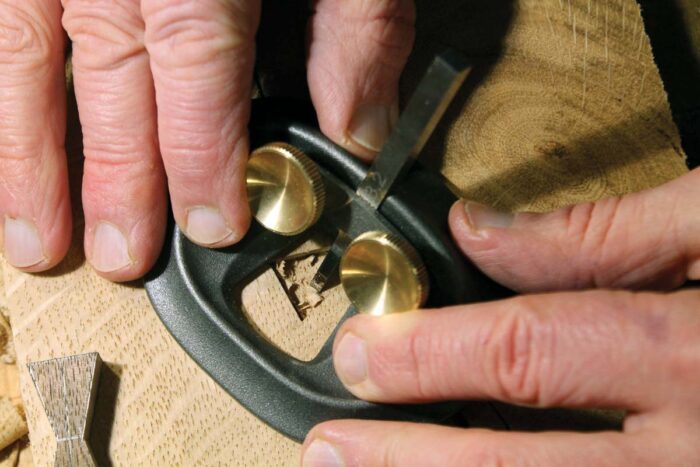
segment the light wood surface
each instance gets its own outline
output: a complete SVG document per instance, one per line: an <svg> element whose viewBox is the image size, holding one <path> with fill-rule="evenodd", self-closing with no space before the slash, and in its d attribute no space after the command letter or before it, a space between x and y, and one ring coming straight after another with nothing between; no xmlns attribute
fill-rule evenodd
<svg viewBox="0 0 700 467"><path fill-rule="evenodd" d="M419 6L417 45L403 81L402 96L408 95L434 54L451 44L475 59L476 67L442 127L428 145L426 162L441 169L466 197L503 208L544 210L575 202L638 190L663 183L685 172L684 158L635 0L519 0L437 1L421 0ZM40 275L21 274L2 263L3 286L20 363L98 350L107 365L95 410L91 441L98 463L120 465L269 465L296 464L299 446L258 421L233 400L187 357L159 322L140 284L115 285L97 277L84 262L79 207L76 201L76 235L69 256L54 272ZM288 303L276 303L273 276L263 278L271 285L248 291L254 301L271 289L270 295L259 299L258 325L285 350L308 356L334 325L333 320L316 318L317 308L297 327L295 343L284 328L276 328L278 313L291 313ZM36 464L48 465L55 448L52 433L28 374L23 369L21 379ZM74 180L79 180L78 135L71 133L68 143ZM78 183L72 187L73 199L78 200Z"/></svg>

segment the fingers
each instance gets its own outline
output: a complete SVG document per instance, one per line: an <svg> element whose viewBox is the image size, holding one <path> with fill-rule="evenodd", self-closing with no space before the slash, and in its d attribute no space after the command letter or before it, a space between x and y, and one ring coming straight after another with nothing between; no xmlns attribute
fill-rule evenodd
<svg viewBox="0 0 700 467"><path fill-rule="evenodd" d="M247 230L250 218L245 189L245 166L249 152L247 135L254 55L254 40L260 13L260 1L226 0L185 1L165 0L142 0L141 7L146 29L145 44L151 58L151 67L155 83L160 147L167 175L173 211L177 223L191 240L202 245L216 247L229 245L239 240Z"/></svg>
<svg viewBox="0 0 700 467"><path fill-rule="evenodd" d="M651 287L665 289L681 285L685 279L700 279L700 207L696 201L700 195L700 169L658 188L618 198L570 207L548 214L526 214L508 215L471 203L455 205L450 214L450 224L454 237L465 254L483 271L506 286L522 291L536 291L593 287L638 288Z"/></svg>
<svg viewBox="0 0 700 467"><path fill-rule="evenodd" d="M503 301L382 317L358 316L348 321L339 332L334 345L334 365L339 378L354 395L367 400L393 402L417 402L450 399L489 399L545 407L622 407L633 410L654 409L667 403L666 387L698 387L687 383L688 369L700 361L700 349L696 337L700 331L700 317L696 309L700 295L698 291L663 295L599 291L523 297ZM690 400L691 394L674 393L675 400ZM640 366L640 356L644 356L644 364Z"/></svg>
<svg viewBox="0 0 700 467"><path fill-rule="evenodd" d="M138 0L122 1L64 0L63 24L73 42L73 68L75 88L83 134L85 159L83 187L83 204L86 225L85 246L86 256L96 271L113 280L130 280L141 276L152 266L162 246L166 223L167 203L164 173L157 145L155 98L148 57L143 44L144 25L141 18Z"/></svg>
<svg viewBox="0 0 700 467"><path fill-rule="evenodd" d="M57 264L64 256L70 243L71 219L64 141L65 129L64 38L60 23L61 7L59 1L33 0L22 1L2 0L0 5L0 130L0 233L4 255L11 265L27 271L43 271Z"/></svg>
<svg viewBox="0 0 700 467"><path fill-rule="evenodd" d="M398 117L398 80L413 45L415 12L412 0L368 2L370 1L316 0L314 4L314 13L310 22L309 37L308 79L312 99L317 112L321 129L327 136L353 153L366 159L371 159L381 148Z"/></svg>
<svg viewBox="0 0 700 467"><path fill-rule="evenodd" d="M397 466L410 465L433 466L456 465L514 465L537 466L639 465L642 460L648 463L653 458L661 456L644 445L645 441L650 442L649 435L633 436L617 433L578 434L557 432L536 434L491 432L483 430L464 430L432 425L366 421L339 420L321 424L310 432L303 447L302 462L303 467L358 466Z"/></svg>

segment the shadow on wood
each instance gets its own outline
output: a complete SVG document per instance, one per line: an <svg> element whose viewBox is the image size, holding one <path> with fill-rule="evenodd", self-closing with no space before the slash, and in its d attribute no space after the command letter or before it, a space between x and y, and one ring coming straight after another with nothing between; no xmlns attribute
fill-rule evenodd
<svg viewBox="0 0 700 467"><path fill-rule="evenodd" d="M454 99L421 155L421 161L432 168L439 169L445 152L444 142L454 121L458 119L473 93L486 80L503 53L503 42L510 28L514 13L514 0L481 0L441 1L417 0L416 5L418 14L416 28L416 44L403 75L401 86L401 99L404 103L412 93L422 75L421 71L426 69L436 55L448 48L459 50L472 64L472 70Z"/></svg>
<svg viewBox="0 0 700 467"><path fill-rule="evenodd" d="M109 363L105 362L102 367L99 386L94 410L92 428L90 435L90 443L97 464L102 467L108 467L114 465L109 453L110 442L115 419L116 401L120 385L123 366L115 363Z"/></svg>
<svg viewBox="0 0 700 467"><path fill-rule="evenodd" d="M603 175L653 157L673 143L672 135L663 135L659 138L650 139L654 144L645 145L643 152L633 152L611 148L611 140L621 147L631 135L640 135L654 127L649 123L663 110L654 109L635 116L614 126L607 127L603 132L584 135L576 140L562 144L555 141L544 141L534 149L539 157L524 161L512 168L490 177L470 187L462 192L462 196L470 200L486 202L490 200L499 200L496 208L513 209L528 205L540 197L566 191L598 179ZM681 148L675 148L679 158L684 157ZM554 178L558 183L551 183Z"/></svg>
<svg viewBox="0 0 700 467"><path fill-rule="evenodd" d="M652 0L638 0L642 8L642 13L657 64L667 91L674 119L680 131L684 149L688 155L690 168L700 166L700 12L696 1L693 7L693 0L667 0L663 2Z"/></svg>

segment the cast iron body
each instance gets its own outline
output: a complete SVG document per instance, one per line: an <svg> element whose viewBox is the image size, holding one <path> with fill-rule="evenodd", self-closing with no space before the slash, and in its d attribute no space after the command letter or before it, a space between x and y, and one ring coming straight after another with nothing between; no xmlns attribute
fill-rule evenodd
<svg viewBox="0 0 700 467"><path fill-rule="evenodd" d="M288 355L266 342L251 326L241 311L239 302L240 290L273 263L307 239L310 231L294 237L284 237L265 230L255 223L246 236L238 245L220 250L205 249L190 242L174 226L159 262L147 277L146 289L156 311L167 328L188 354L230 394L249 410L277 430L296 440L302 440L313 425L326 420L340 418L386 419L437 422L443 421L460 407L454 403L423 405L383 405L357 400L342 386L333 369L331 351L335 331L315 359L303 362ZM446 186L441 176L416 166L397 184L377 212L354 193L367 170L363 164L322 135L308 105L296 101L265 99L254 101L250 129L252 149L273 141L289 142L299 148L320 166L328 192L328 204L319 222L312 229L328 229L331 234L339 227L353 237L369 230L386 230L405 237L419 252L429 272L431 291L427 307L470 302L484 299L484 279L464 261L450 239L446 215L456 199ZM356 313L351 306L343 319Z"/></svg>

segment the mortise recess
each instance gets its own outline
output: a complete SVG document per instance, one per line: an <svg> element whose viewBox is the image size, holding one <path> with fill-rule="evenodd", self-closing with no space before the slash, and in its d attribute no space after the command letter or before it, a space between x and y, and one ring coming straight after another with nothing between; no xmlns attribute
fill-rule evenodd
<svg viewBox="0 0 700 467"><path fill-rule="evenodd" d="M276 261L259 276L244 286L236 295L246 318L259 333L272 344L289 355L303 361L310 361L317 355L348 308L350 304L341 287L337 286L331 287L319 294L312 288L310 284L333 239L319 232L292 252Z"/></svg>

